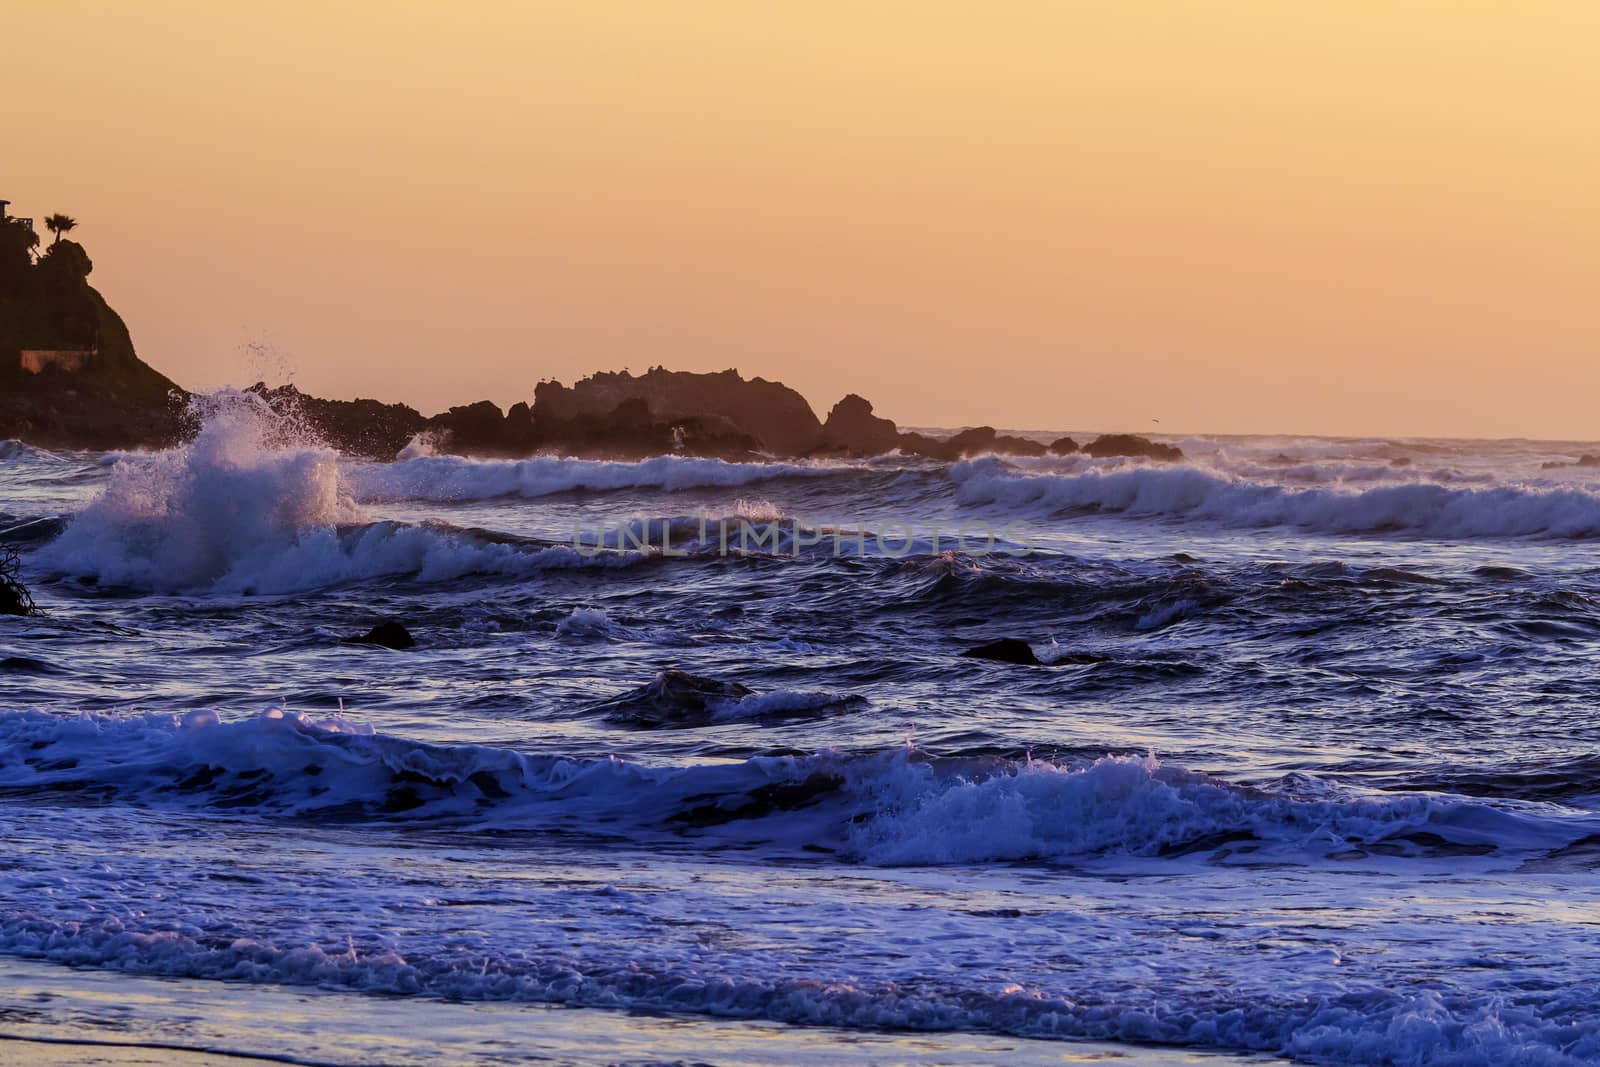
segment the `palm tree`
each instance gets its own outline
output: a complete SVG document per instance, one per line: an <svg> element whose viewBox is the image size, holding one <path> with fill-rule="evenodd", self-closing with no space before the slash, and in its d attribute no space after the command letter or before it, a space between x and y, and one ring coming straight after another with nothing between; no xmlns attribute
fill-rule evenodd
<svg viewBox="0 0 1600 1067"><path fill-rule="evenodd" d="M55 237L52 243L52 248L58 243L64 234L75 228L77 224L76 220L66 215L57 213L44 219L46 228L54 233Z"/></svg>

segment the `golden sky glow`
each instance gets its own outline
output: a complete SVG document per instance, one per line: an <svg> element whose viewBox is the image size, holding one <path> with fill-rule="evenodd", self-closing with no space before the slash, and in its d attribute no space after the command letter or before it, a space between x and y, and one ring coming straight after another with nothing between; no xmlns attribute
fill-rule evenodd
<svg viewBox="0 0 1600 1067"><path fill-rule="evenodd" d="M310 392L408 401L427 410L487 396L503 404L530 397L534 381L609 367L737 368L795 384L822 414L845 391L860 392L901 423L1056 428L1227 431L1600 437L1600 3L1371 0L924 2L86 3L22 0L0 10L8 45L0 76L6 143L0 190L20 215L73 214L97 266L93 280L128 319L142 355L186 385L241 384L286 365Z"/></svg>

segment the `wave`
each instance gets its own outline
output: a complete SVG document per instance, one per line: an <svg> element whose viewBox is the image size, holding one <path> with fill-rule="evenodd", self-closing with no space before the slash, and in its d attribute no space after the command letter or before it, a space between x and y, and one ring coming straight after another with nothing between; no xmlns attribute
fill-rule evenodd
<svg viewBox="0 0 1600 1067"><path fill-rule="evenodd" d="M576 491L602 492L635 489L683 490L687 489L736 487L774 479L820 477L855 469L839 464L734 462L717 459L665 455L638 461L610 461L544 457L515 460L483 460L449 456L411 454L392 463L349 466L344 475L355 498L365 502L425 501L436 502L463 502L512 497L535 498Z"/></svg>
<svg viewBox="0 0 1600 1067"><path fill-rule="evenodd" d="M187 446L114 466L105 489L72 519L60 536L37 551L35 564L48 573L91 579L100 584L163 593L278 594L388 576L415 575L425 581L448 580L472 573L524 575L552 568L625 564L643 558L639 553L583 555L568 547L491 541L443 526L369 521L343 482L338 456L332 450L283 438L281 424L258 396L234 393L212 397L197 437Z"/></svg>
<svg viewBox="0 0 1600 1067"><path fill-rule="evenodd" d="M310 987L385 996L427 996L449 1001L531 1003L706 1015L852 1029L916 1031L975 1030L1033 1038L1082 1039L1272 1053L1320 1063L1395 1063L1490 1067L1507 1064L1575 1066L1600 1056L1600 1034L1582 993L1488 992L1383 987L1352 980L1306 994L1292 984L1283 989L1161 988L1089 982L1068 992L1049 992L1014 983L974 980L964 985L928 977L899 981L718 973L712 966L665 958L617 960L580 945L488 955L465 937L447 949L403 955L385 943L276 943L269 938L207 935L188 923L153 924L137 914L70 920L26 913L0 917L0 950L14 956L155 976ZM599 894L626 896L625 892L601 888Z"/></svg>
<svg viewBox="0 0 1600 1067"><path fill-rule="evenodd" d="M752 758L741 763L655 768L613 759L583 759L466 745L436 745L362 730L338 717L321 722L280 708L228 723L209 711L137 717L0 712L0 791L12 796L94 796L150 805L232 810L264 816L364 822L439 821L504 830L706 835L708 841L780 841L870 864L954 864L1071 860L1097 856L1161 857L1196 852L1289 852L1304 859L1355 852L1428 854L1429 842L1447 841L1454 849L1521 852L1562 847L1584 835L1582 816L1535 805L1514 807L1414 793L1330 797L1331 788L1286 792L1243 787L1145 755L1053 761L930 756L915 749ZM783 693L751 704L750 713L765 713L815 696Z"/></svg>
<svg viewBox="0 0 1600 1067"><path fill-rule="evenodd" d="M1408 864L1419 886L1438 873L1458 878L1475 852L1502 869L1527 854L1584 840L1593 822L1538 803L1502 805L1428 794L1338 796L1326 783L1302 779L1293 791L1246 788L1148 756L1084 758L1061 763L1001 758L936 758L910 748L656 767L465 745L434 745L279 710L228 722L209 712L137 717L0 712L0 794L13 801L140 805L231 818L286 818L361 825L367 834L391 825L519 834L544 831L624 842L736 848L741 861L828 854L858 864L1110 863L1116 869L1200 871L1199 863L1338 863L1367 854L1389 874ZM1578 1062L1600 1051L1600 1034L1582 997L1531 986L1511 1005L1490 982L1379 985L1368 968L1329 985L1320 969L1304 983L1235 988L1217 979L1238 957L1205 956L1167 979L1153 997L1149 983L1114 980L1030 985L1028 962L1002 968L1004 982L958 969L915 974L738 965L742 956L618 950L600 938L532 939L507 946L449 935L328 937L321 922L241 927L141 909L85 911L72 894L34 892L35 872L25 864L0 920L0 952L135 973L323 987L362 993L684 1011L858 1028L973 1029L1040 1037L1082 1037L1275 1052L1326 1062L1364 1063L1382 1054L1416 1063ZM564 909L626 907L629 888L562 886ZM280 881L241 882L227 906L251 914L268 895L282 903ZM1032 923L1020 914L995 916L1019 937L1060 925L1054 916ZM1116 945L1114 935L1085 928L1071 945ZM1169 935L1180 914L1162 912L1154 935Z"/></svg>
<svg viewBox="0 0 1600 1067"><path fill-rule="evenodd" d="M48 450L14 438L0 439L0 461L8 464L30 462L58 461L62 458Z"/></svg>
<svg viewBox="0 0 1600 1067"><path fill-rule="evenodd" d="M1291 527L1332 534L1398 533L1437 539L1515 538L1600 539L1600 493L1577 487L1500 486L1491 488L1454 488L1432 483L1403 484L1352 491L1321 487L1299 488L1253 481L1189 467L1137 469L1064 475L1026 475L992 458L958 463L950 469L961 504L998 506L1015 512L1102 513L1209 523L1228 528Z"/></svg>

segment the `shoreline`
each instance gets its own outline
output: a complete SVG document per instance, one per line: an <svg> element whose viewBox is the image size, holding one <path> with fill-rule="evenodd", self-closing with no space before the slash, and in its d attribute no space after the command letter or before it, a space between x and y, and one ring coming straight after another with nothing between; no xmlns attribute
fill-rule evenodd
<svg viewBox="0 0 1600 1067"><path fill-rule="evenodd" d="M1228 1067L1287 1063L1277 1057L1092 1041L1032 1039L959 1031L857 1031L695 1015L672 1015L528 1003L454 1002L269 985L134 975L0 956L0 1056L16 1067L99 1065L106 1067L197 1067L271 1063L321 1067L499 1064L520 1061L583 1065L660 1061L762 1067L809 1063L835 1065L925 1064L948 1067L1004 1062L1017 1065L1136 1062L1154 1067Z"/></svg>

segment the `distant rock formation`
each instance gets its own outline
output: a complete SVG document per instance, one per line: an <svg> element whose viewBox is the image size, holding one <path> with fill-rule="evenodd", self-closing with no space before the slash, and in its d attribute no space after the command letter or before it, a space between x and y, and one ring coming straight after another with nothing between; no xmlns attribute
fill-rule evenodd
<svg viewBox="0 0 1600 1067"><path fill-rule="evenodd" d="M1046 445L1024 438L999 434L993 427L981 426L956 433L945 442L946 447L952 450L957 457L988 453L1034 456L1046 455Z"/></svg>
<svg viewBox="0 0 1600 1067"><path fill-rule="evenodd" d="M1572 467L1583 468L1593 468L1600 467L1600 455L1585 453L1576 462L1548 461L1541 464L1541 469L1560 469Z"/></svg>
<svg viewBox="0 0 1600 1067"><path fill-rule="evenodd" d="M1120 457L1140 457L1169 462L1183 460L1183 453L1178 447L1152 441L1139 435L1117 433L1103 435L1083 446L1082 451L1095 458Z"/></svg>
<svg viewBox="0 0 1600 1067"><path fill-rule="evenodd" d="M274 410L293 420L301 421L309 430L328 444L346 453L387 459L391 458L417 434L428 428L429 421L414 409L402 404L385 404L373 399L358 399L350 401L327 400L304 394L291 384L272 388L259 382L245 390L262 396Z"/></svg>
<svg viewBox="0 0 1600 1067"><path fill-rule="evenodd" d="M612 415L625 401L642 400L655 424L671 424L694 419L702 432L714 431L713 420L726 419L727 429L755 440L765 451L794 456L814 450L822 440L822 426L802 395L787 386L760 378L744 379L733 369L709 374L668 371L658 366L640 377L624 372L601 372L581 380L570 388L553 381L539 383L535 390L534 417L556 424L577 422L580 418Z"/></svg>
<svg viewBox="0 0 1600 1067"><path fill-rule="evenodd" d="M853 393L847 395L834 405L822 427L822 451L841 451L856 455L875 455L887 452L899 447L901 436L894 421L874 415L872 403Z"/></svg>
<svg viewBox="0 0 1600 1067"><path fill-rule="evenodd" d="M1066 455L1078 453L1080 449L1079 444L1069 435L1055 439L1048 447L1048 452L1053 455Z"/></svg>

